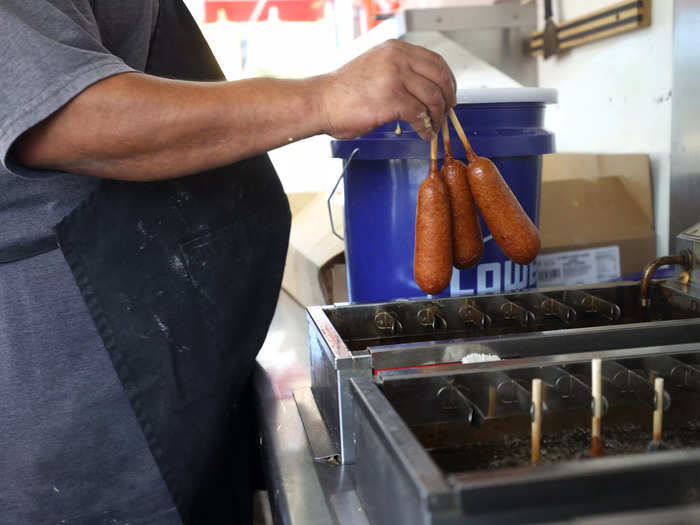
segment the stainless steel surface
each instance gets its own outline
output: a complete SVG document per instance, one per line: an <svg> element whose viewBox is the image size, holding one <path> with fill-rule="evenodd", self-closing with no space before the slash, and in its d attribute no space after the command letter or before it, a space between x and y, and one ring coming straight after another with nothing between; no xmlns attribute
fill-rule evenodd
<svg viewBox="0 0 700 525"><path fill-rule="evenodd" d="M323 307L317 306L311 306L307 308L307 314L309 318L309 322L314 326L323 343L322 348L327 357L335 363L335 369L344 367L344 365L338 363L344 358L350 358L352 356L336 329L325 313Z"/></svg>
<svg viewBox="0 0 700 525"><path fill-rule="evenodd" d="M261 441L267 488L275 523L287 525L329 524L368 525L362 506L353 504L359 501L354 491L353 466L334 465L325 461L314 461L311 445L292 394L300 398L310 399L309 351L304 309L283 291L267 338L257 360L263 367L257 371L254 378L258 394ZM309 410L306 414L306 422L314 429L324 425L317 411Z"/></svg>
<svg viewBox="0 0 700 525"><path fill-rule="evenodd" d="M425 523L425 515L431 515L432 525L462 523L464 508L474 512L502 508L504 501L510 504L527 499L549 501L554 490L563 503L557 509L575 523L644 523L647 518L654 520L660 515L650 511L583 518L575 515L585 513L560 492L560 484L578 475L587 480L603 472L595 460L582 467L561 469L551 465L531 471L516 469L493 476L455 475L445 476L420 458L425 453L400 418L383 416L376 407L387 409L387 402L364 407L350 404L355 419L361 415L367 422L375 421L354 430L362 450L355 465L335 465L325 461L314 461L314 452L299 414L304 411L304 422L313 435L323 424L318 410L314 410L308 390L295 393L300 409L291 397L291 391L310 385L309 346L305 334L304 310L283 293L271 331L260 358L268 372L256 377L260 398L261 435L273 511L278 523L344 523L363 525L370 523L397 523L397 515L405 519L401 523ZM586 385L570 381L572 366L589 362L592 356L614 355L617 363L628 364L654 356L671 355L677 368L679 362L692 368L700 366L699 343L694 343L576 353L523 357L487 363L459 364L384 371L374 380L389 381L396 377L424 377L430 380L434 397L414 404L414 424L439 419L445 421L468 420L469 408L462 406L469 396L458 383L447 381L449 377L495 370L524 384L530 370L541 367L551 396L556 392L558 399L550 401L552 411L581 405L579 396L587 393ZM663 487L678 486L676 478L700 472L700 457L673 450L651 458L652 464L619 458L607 458L600 463L627 473L631 467L657 469ZM353 380L377 387L373 382L371 370L355 368L356 363L368 364L368 352L350 352L335 329L326 328L334 343L325 347L317 345L317 351L331 366L322 367L333 372L333 381L343 380L338 371L362 372L362 376ZM646 403L648 379L633 371L615 377L619 369L611 369L610 381L630 390L628 394ZM698 506L665 507L662 520L653 523L688 523L684 519L698 515ZM679 294L678 300L690 309L695 299L689 286L666 282L667 288ZM607 493L613 495L629 481L627 476L614 478ZM437 396L438 391L448 384L453 397ZM508 492L507 485L522 482L520 492ZM607 304L597 305L602 312L614 313ZM475 499L461 496L458 491L469 490ZM537 522L537 513L527 514L530 522ZM509 515L505 521L514 522L523 517ZM432 345L447 346L454 343L441 341ZM695 395L686 388L674 392ZM554 480L550 490L543 490L549 480ZM376 310L372 314L368 321L373 324ZM507 394L507 385L501 387L501 393ZM687 376L675 374L685 382ZM641 486L640 499L646 497ZM575 398L566 398L573 391ZM475 324L474 333L481 331Z"/></svg>
<svg viewBox="0 0 700 525"><path fill-rule="evenodd" d="M438 506L442 515L458 515L459 503L445 479L410 431L369 378L353 378L351 382L353 395L356 399L354 412L357 428L356 438L358 451L355 475L358 493L371 523L400 523L405 525L427 523L431 521L430 510Z"/></svg>
<svg viewBox="0 0 700 525"><path fill-rule="evenodd" d="M674 239L677 234L696 223L700 193L700 104L700 31L700 4L695 0L675 0L674 5L673 44L673 88L671 126L671 170L669 203L670 225L670 253L675 252Z"/></svg>
<svg viewBox="0 0 700 525"><path fill-rule="evenodd" d="M396 22L406 31L405 40L415 43L420 43L420 33L426 31L439 31L447 37L491 65L500 70L524 86L537 86L537 73L536 60L527 53L525 43L537 26L536 17L536 7L534 3L523 5L517 0L512 0L497 5L481 6L467 6L421 9L410 9L396 15L401 19Z"/></svg>
<svg viewBox="0 0 700 525"><path fill-rule="evenodd" d="M700 369L690 364L687 364L673 357L665 355L659 356L648 356L641 359L641 365L655 375L660 375L667 379L666 387L687 388L700 392Z"/></svg>
<svg viewBox="0 0 700 525"><path fill-rule="evenodd" d="M467 301L459 308L458 313L461 320L466 324L475 326L481 329L486 329L490 327L492 321L488 315L480 310L478 308L473 302Z"/></svg>
<svg viewBox="0 0 700 525"><path fill-rule="evenodd" d="M554 298L545 295L540 293L531 293L523 297L523 302L527 307L535 312L535 314L541 317L557 317L565 326L569 326L572 322L576 320L577 316L576 310L572 306L563 303Z"/></svg>
<svg viewBox="0 0 700 525"><path fill-rule="evenodd" d="M405 9L394 15L404 18L406 31L433 31L475 30L530 27L536 26L536 7L532 5L522 5L517 0L495 5Z"/></svg>
<svg viewBox="0 0 700 525"><path fill-rule="evenodd" d="M332 522L331 515L324 498L320 497L323 491L314 467L311 451L306 438L305 430L295 404L292 398L281 399L277 398L266 374L262 369L258 369L255 379L259 402L259 410L261 441L268 493L275 522L282 524L311 524L326 525Z"/></svg>
<svg viewBox="0 0 700 525"><path fill-rule="evenodd" d="M320 338L325 340L324 325L334 326L332 337L325 345L329 350L328 358L337 362L341 352L343 356L356 356L368 347L409 342L445 340L548 331L589 327L623 326L635 323L646 324L649 319L654 322L660 321L687 320L691 324L700 322L700 311L697 307L698 297L691 297L690 292L667 286L667 282L653 285L652 291L657 297L657 303L652 311L646 312L639 306L639 284L634 282L584 287L576 287L538 292L525 292L480 296L401 301L386 303L334 306L317 309L311 312L315 318ZM476 322L464 315L467 307L489 316L489 322ZM344 365L352 366L350 360Z"/></svg>
<svg viewBox="0 0 700 525"><path fill-rule="evenodd" d="M539 466L534 472L522 468L488 471L488 475L465 472L443 473L408 426L477 425L528 417L531 378L540 377L545 384L546 419L550 413L589 414L590 391L586 370L592 356L604 358L604 394L611 408L651 406L653 377L658 374L666 379L666 404L672 415L700 398L700 299L692 283L673 281L653 284L653 321L638 319L638 288L634 283L479 297L309 308L307 314L284 293L280 300L289 324L279 329L279 311L259 359L268 369L256 378L260 400L261 435L272 508L278 523L458 523L467 515L516 521L545 519L536 513L557 511L584 514L589 511L572 494L582 493L592 478L604 486L629 486L646 500L647 472L669 487L672 479L686 492L688 479L700 485L700 449L665 452L642 457ZM510 358L489 363L457 364L466 353L487 350ZM566 483L570 489L558 498L559 507L544 504L552 489ZM599 503L598 511L620 510L617 502L607 498L609 489ZM664 493L664 505L680 503ZM338 451L345 463L336 465Z"/></svg>
<svg viewBox="0 0 700 525"><path fill-rule="evenodd" d="M336 516L340 516L339 523L357 525L370 525L356 492L351 490L335 493L330 495L330 502Z"/></svg>
<svg viewBox="0 0 700 525"><path fill-rule="evenodd" d="M471 403L466 397L462 391L450 381L441 382L443 385L439 387L435 395L438 401L441 410L453 412L461 420L472 422L474 417L474 408Z"/></svg>
<svg viewBox="0 0 700 525"><path fill-rule="evenodd" d="M546 414L551 411L579 409L590 407L591 391L588 385L583 382L577 377L566 370L556 366L551 367L541 367L534 369L515 369L508 372L509 377L530 387L532 380L538 378L542 380L544 389L544 413Z"/></svg>
<svg viewBox="0 0 700 525"><path fill-rule="evenodd" d="M311 448L313 458L316 460L324 460L334 462L339 461L340 449L332 440L325 424L321 416L311 391L308 387L294 391L294 399L306 433L307 439Z"/></svg>
<svg viewBox="0 0 700 525"><path fill-rule="evenodd" d="M570 517L620 512L620 507L631 509L648 509L650 502L659 503L659 496L667 498L666 505L673 506L697 502L696 490L700 457L698 450L679 450L633 456L607 457L603 460L596 460L560 465L545 465L535 468L519 468L491 476L479 478L473 475L454 475L449 479L462 496L462 503L475 516L486 512L488 517L481 523L537 523L549 521L553 517ZM580 498L587 493L596 495L590 498ZM653 520L640 523L655 523Z"/></svg>
<svg viewBox="0 0 700 525"><path fill-rule="evenodd" d="M375 316L375 326L381 333L385 333L389 335L395 335L403 332L403 327L395 314L385 311L379 311Z"/></svg>
<svg viewBox="0 0 700 525"><path fill-rule="evenodd" d="M255 379L258 392L261 401L259 415L263 463L271 509L276 524L291 525L367 525L367 518L354 489L353 466L336 465L323 461L315 461L305 429L293 398L287 397L281 399L275 395L275 388L264 370L258 369ZM312 427L318 428L323 422L317 412L315 416L310 414Z"/></svg>
<svg viewBox="0 0 700 525"><path fill-rule="evenodd" d="M700 223L697 223L680 234L677 238L677 243L676 250L680 252L682 250L687 250L692 253L696 263L690 274L689 284L692 286L700 287Z"/></svg>
<svg viewBox="0 0 700 525"><path fill-rule="evenodd" d="M653 309L644 312L639 303L639 287L637 283L616 283L591 287L445 299L400 301L388 303L315 307L308 309L309 342L311 361L312 392L333 443L339 450L341 463L352 463L355 459L353 419L353 397L349 389L349 378L366 377L390 369L459 362L470 353L494 354L506 358L649 346L687 343L700 340L700 310L695 299L689 294L658 283L653 285L652 292L656 298Z"/></svg>
<svg viewBox="0 0 700 525"><path fill-rule="evenodd" d="M494 319L502 319L515 321L521 326L525 327L535 323L535 314L528 309L510 300L503 296L495 296L480 298L478 305L485 309L488 314Z"/></svg>
<svg viewBox="0 0 700 525"><path fill-rule="evenodd" d="M434 45L436 36L441 36L463 48L524 86L537 86L537 60L530 55L527 43L531 33L537 29L535 3L521 5L520 0L507 0L491 6L465 6L423 9L407 9L386 20L350 43L342 50L343 62L390 38L398 38L417 45ZM445 59L455 67L460 67L459 56L449 56Z"/></svg>
<svg viewBox="0 0 700 525"><path fill-rule="evenodd" d="M578 290L570 290L562 293L562 298L565 303L570 304L584 313L596 313L611 321L615 321L621 319L621 311L619 305L582 291Z"/></svg>
<svg viewBox="0 0 700 525"><path fill-rule="evenodd" d="M700 281L691 281L687 283L677 280L668 281L664 282L664 287L685 295L688 299L688 308L693 311L700 313Z"/></svg>
<svg viewBox="0 0 700 525"><path fill-rule="evenodd" d="M600 358L606 355L613 356L617 359L629 359L635 356L642 357L667 353L677 355L700 353L700 341L691 343L628 348L611 351L596 351L565 354L556 354L517 358L511 358L498 361L492 361L479 363L459 364L403 369L398 369L382 371L377 374L377 378L386 378L398 376L415 376L415 375L444 377L445 374L463 372L476 372L490 370L500 370L505 371L523 368L546 366L559 366L580 363L588 363L594 358Z"/></svg>
<svg viewBox="0 0 700 525"><path fill-rule="evenodd" d="M606 380L623 394L630 394L635 398L645 403L651 408L655 408L655 392L653 386L648 379L615 361L606 360L602 364L602 375ZM665 392L665 400L664 404L667 409L670 405L670 396Z"/></svg>
<svg viewBox="0 0 700 525"><path fill-rule="evenodd" d="M592 348L600 350L672 343L687 343L700 340L700 322L670 321L642 323L619 326L605 326L532 333L473 338L467 341L461 340L414 343L369 347L374 367L379 370L422 365L460 362L463 357L471 353L486 353L495 354L502 358L545 355L543 354L582 352Z"/></svg>
<svg viewBox="0 0 700 525"><path fill-rule="evenodd" d="M535 22L531 25L525 25L518 27L498 28L482 30L477 29L448 31L443 32L444 35L492 66L503 72L523 86L538 86L537 63L536 58L530 56L525 44L531 35L537 28ZM409 33L407 39L412 42L414 33Z"/></svg>
<svg viewBox="0 0 700 525"><path fill-rule="evenodd" d="M660 505L676 506L698 501L697 485L700 481L700 448L610 457L603 460L566 461L533 467L502 468L486 472L444 471L433 460L422 440L435 441L439 429L446 429L443 414L430 406L424 417L434 416L435 430L426 427L427 420L417 416L415 400L436 398L433 393L442 380L455 387L484 412L486 387L507 384L507 377L528 384L531 377L538 376L549 384L549 411L569 411L572 401L579 414L589 418L590 391L587 385L578 384L579 399L571 400L572 389L556 387L558 380L573 373L577 379L581 374L580 367L588 367L592 355L604 355L606 361L631 365L639 361L648 373L658 368L667 377L673 377L673 367L683 366L679 359L693 354L699 360L700 342L693 345L617 350L573 356L546 356L487 363L450 368L456 372L431 373L422 371L410 376L386 376L378 383L367 378L352 380L355 403L355 427L358 438L357 449L356 480L362 480L358 493L371 519L379 523L390 523L389 509L408 508L407 514L397 515L401 523L456 523L468 519L483 523L530 523L550 520L555 517L614 513ZM620 408L630 403L641 403L650 412L647 392L625 381L618 385L606 377L604 392L612 407ZM529 403L529 392L520 385L526 400L515 395L510 411L494 412L493 418L525 417ZM502 392L494 398L500 405L510 396ZM606 376L619 371L615 367L606 369ZM464 432L459 432L456 439L464 439ZM585 365L566 361L572 358Z"/></svg>
<svg viewBox="0 0 700 525"><path fill-rule="evenodd" d="M653 409L655 405L653 384L652 373L667 378L667 386L697 392L693 397L700 399L700 371L694 364L700 362L700 342L687 345L673 345L562 355L553 355L462 365L404 370L402 374L394 370L381 373L375 382L383 386L387 381L393 385L413 383L413 391L403 391L394 401L396 407L403 407L409 424L425 424L430 417L440 422L452 419L464 419L459 412L446 419L435 406L443 404L440 395L446 385L459 392L461 405L471 405L488 418L501 418L529 410L529 387L533 378L542 378L549 395L545 396L548 410L557 410L589 407L591 396L588 367L593 358L604 357L603 363L604 393L612 405L622 406L641 403ZM665 392L664 406L667 410L672 403L669 394ZM417 378L421 378L421 389L416 389Z"/></svg>
<svg viewBox="0 0 700 525"><path fill-rule="evenodd" d="M335 328L321 307L312 307L307 310L309 333L310 364L312 391L319 410L326 424L331 439L340 452L340 462L351 464L354 460L354 447L352 421L352 398L349 391L349 379L353 377L371 375L371 363L369 355L350 352Z"/></svg>
<svg viewBox="0 0 700 525"><path fill-rule="evenodd" d="M653 510L624 512L600 516L577 518L573 518L569 520L553 522L551 525L642 525L687 525L693 523L700 523L700 505L683 505L678 507Z"/></svg>

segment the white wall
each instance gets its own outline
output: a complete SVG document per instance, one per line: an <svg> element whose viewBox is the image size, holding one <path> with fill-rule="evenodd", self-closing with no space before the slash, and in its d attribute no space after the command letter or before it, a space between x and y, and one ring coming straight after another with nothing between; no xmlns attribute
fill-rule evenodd
<svg viewBox="0 0 700 525"><path fill-rule="evenodd" d="M204 0L184 0L184 2L197 22L201 22L204 17Z"/></svg>
<svg viewBox="0 0 700 525"><path fill-rule="evenodd" d="M668 249L668 203L670 172L673 17L673 0L653 0L652 5L652 19L650 27L599 41L576 48L558 57L538 60L539 86L559 89L559 105L547 109L547 127L556 134L557 152L629 153L649 153L651 158L656 219L657 253L666 254ZM611 0L554 0L555 21L567 20L610 5ZM539 0L539 20L543 19L543 0Z"/></svg>

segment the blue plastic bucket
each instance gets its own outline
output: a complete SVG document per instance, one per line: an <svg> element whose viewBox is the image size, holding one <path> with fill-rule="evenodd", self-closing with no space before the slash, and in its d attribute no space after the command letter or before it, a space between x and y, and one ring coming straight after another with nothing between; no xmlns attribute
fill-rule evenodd
<svg viewBox="0 0 700 525"><path fill-rule="evenodd" d="M346 257L349 298L351 302L378 302L402 298L426 297L414 281L413 260L417 191L429 171L429 143L419 138L406 122L399 122L402 132L397 136L395 121L357 139L332 141L332 156L349 160L344 175ZM476 153L490 158L496 165L524 209L537 225L538 220L541 167L541 155L555 151L553 134L543 129L545 104L556 102L556 90L531 88L463 90L458 93L458 105L455 110ZM523 267L510 261L491 238L487 227L481 218L485 244L484 256L476 267L466 270L454 270L451 284L439 297L507 292L536 287L536 262ZM456 158L464 160L466 156L461 143L450 126L452 151Z"/></svg>

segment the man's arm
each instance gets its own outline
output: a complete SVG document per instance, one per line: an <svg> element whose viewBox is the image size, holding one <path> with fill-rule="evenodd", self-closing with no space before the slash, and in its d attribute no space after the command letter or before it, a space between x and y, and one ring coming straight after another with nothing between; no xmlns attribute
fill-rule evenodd
<svg viewBox="0 0 700 525"><path fill-rule="evenodd" d="M429 139L437 131L447 109L456 103L454 77L441 57L425 49L391 40L373 49L331 74L300 80L254 79L232 82L204 83L162 79L139 73L120 74L94 84L53 115L24 134L14 145L13 153L22 164L35 169L51 169L124 180L155 180L176 177L224 165L315 134L328 133L340 139L359 136L386 122L399 119L409 122L423 138ZM426 128L425 117L430 117L433 128Z"/></svg>

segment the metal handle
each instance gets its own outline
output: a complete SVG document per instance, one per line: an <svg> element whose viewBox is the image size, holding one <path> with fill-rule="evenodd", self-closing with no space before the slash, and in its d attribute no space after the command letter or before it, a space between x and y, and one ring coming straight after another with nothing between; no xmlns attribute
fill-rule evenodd
<svg viewBox="0 0 700 525"><path fill-rule="evenodd" d="M340 183L343 178L348 167L350 163L353 159L356 154L359 150L359 148L354 148L351 153L344 165L340 175L333 188L327 200L327 204L331 228L333 234L341 240L344 241L344 237L337 233L335 228L334 221L331 208L331 200L335 194Z"/></svg>
<svg viewBox="0 0 700 525"><path fill-rule="evenodd" d="M546 0L544 1L545 15L545 21L553 17L552 3L551 0Z"/></svg>

